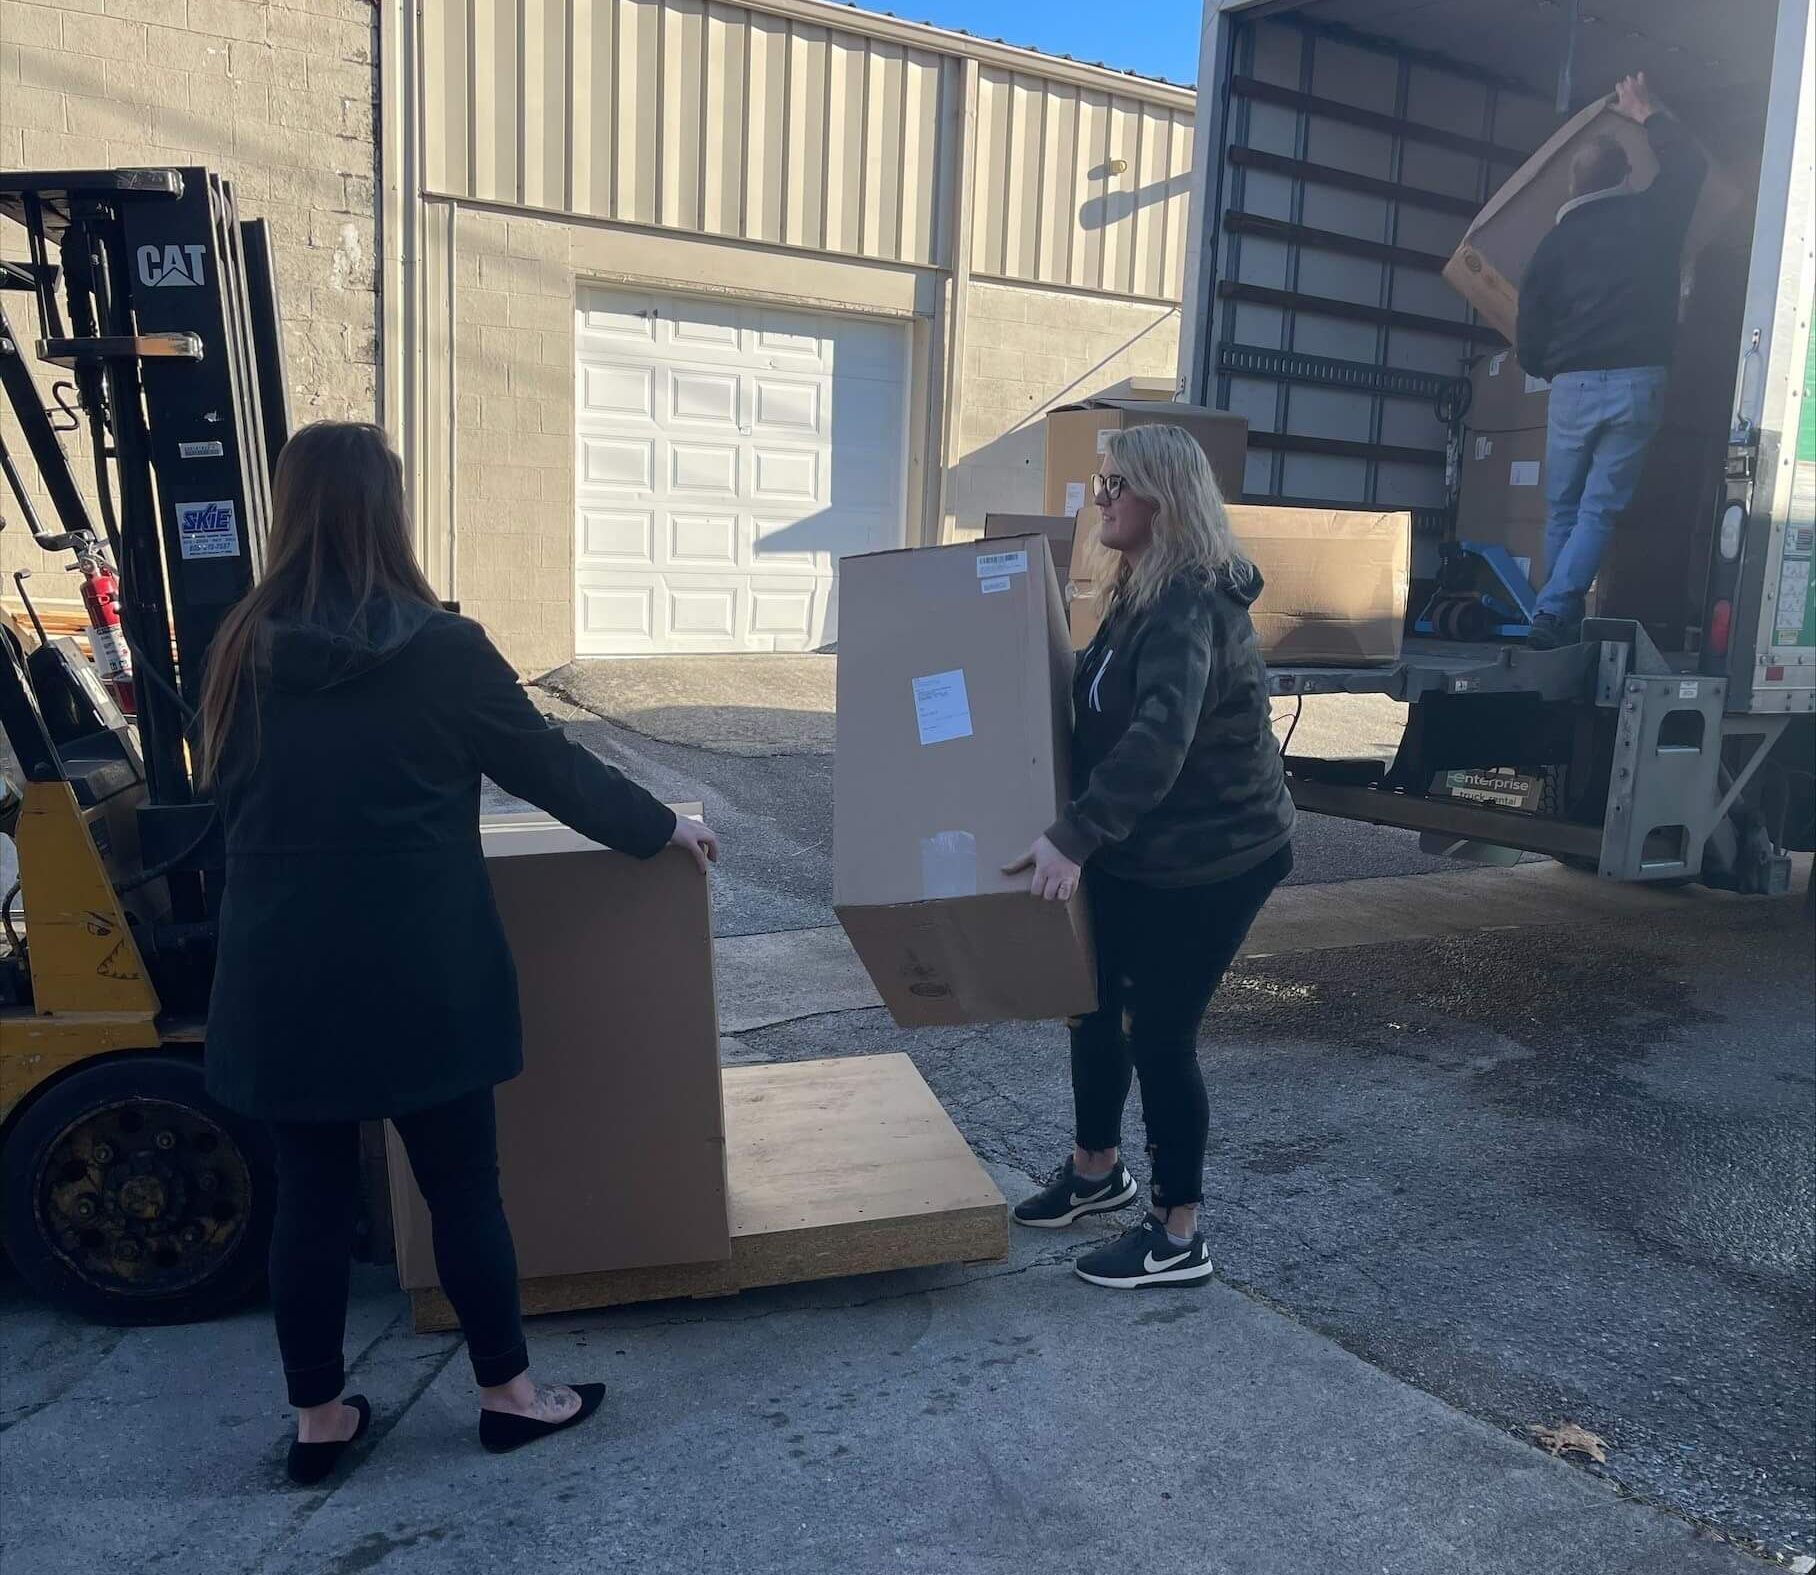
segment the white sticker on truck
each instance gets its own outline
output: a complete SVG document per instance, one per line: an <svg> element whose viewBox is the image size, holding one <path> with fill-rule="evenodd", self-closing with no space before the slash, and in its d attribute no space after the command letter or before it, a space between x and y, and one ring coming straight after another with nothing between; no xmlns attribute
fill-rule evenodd
<svg viewBox="0 0 1816 1575"><path fill-rule="evenodd" d="M228 558L239 556L240 548L234 503L232 499L178 504L178 520L181 557L185 560Z"/></svg>
<svg viewBox="0 0 1816 1575"><path fill-rule="evenodd" d="M961 669L912 679L912 684L920 743L924 746L971 736L973 731L964 674Z"/></svg>

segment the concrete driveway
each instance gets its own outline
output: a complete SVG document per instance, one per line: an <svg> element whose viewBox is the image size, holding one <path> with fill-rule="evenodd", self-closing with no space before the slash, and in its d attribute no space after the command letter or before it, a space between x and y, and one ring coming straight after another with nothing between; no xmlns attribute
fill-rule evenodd
<svg viewBox="0 0 1816 1575"><path fill-rule="evenodd" d="M1117 1299L1069 1276L1069 1258L1118 1222L1060 1234L1017 1232L1010 1262L544 1320L531 1326L538 1364L551 1376L607 1379L612 1398L590 1428L504 1460L478 1452L470 1383L457 1339L411 1335L394 1281L361 1270L347 1345L355 1382L377 1405L377 1444L359 1469L322 1491L282 1486L283 1396L264 1312L178 1330L104 1331L55 1316L0 1279L0 1571L73 1572L644 1571L1153 1569L1259 1575L1333 1567L1404 1574L1745 1571L1816 1548L1816 1047L1809 930L1799 903L1608 890L1541 868L1457 871L1423 858L1397 834L1309 822L1296 885L1269 912L1272 953L1239 964L1202 1040L1215 1117L1206 1213L1222 1278L1204 1291ZM1070 1132L1063 1038L1048 1025L903 1033L860 996L829 942L830 762L823 754L737 755L667 743L589 719L575 731L667 797L701 799L728 843L714 898L725 953L752 965L722 974L738 1058L782 1060L906 1050L1010 1197L1061 1156ZM1605 1440L1606 1464L1543 1453L1527 1430L1568 1422Z"/></svg>

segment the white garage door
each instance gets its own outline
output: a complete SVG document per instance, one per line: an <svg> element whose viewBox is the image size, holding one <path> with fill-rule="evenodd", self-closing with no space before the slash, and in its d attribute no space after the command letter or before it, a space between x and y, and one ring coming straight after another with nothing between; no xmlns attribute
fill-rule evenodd
<svg viewBox="0 0 1816 1575"><path fill-rule="evenodd" d="M900 546L904 538L907 335L903 327L738 303L583 287L577 309L577 650L580 655L807 650L836 638L836 561L842 555Z"/></svg>

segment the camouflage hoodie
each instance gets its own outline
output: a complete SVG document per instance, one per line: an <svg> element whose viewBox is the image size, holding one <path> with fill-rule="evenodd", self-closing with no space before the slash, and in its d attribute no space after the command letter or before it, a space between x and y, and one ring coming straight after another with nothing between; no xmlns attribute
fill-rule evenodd
<svg viewBox="0 0 1816 1575"><path fill-rule="evenodd" d="M1179 575L1142 613L1118 604L1075 661L1072 802L1046 835L1067 857L1119 877L1162 887L1207 884L1236 877L1266 860L1291 838L1295 814L1271 726L1264 667L1248 610L1261 590L1260 572L1243 562L1213 578L1196 571Z"/></svg>

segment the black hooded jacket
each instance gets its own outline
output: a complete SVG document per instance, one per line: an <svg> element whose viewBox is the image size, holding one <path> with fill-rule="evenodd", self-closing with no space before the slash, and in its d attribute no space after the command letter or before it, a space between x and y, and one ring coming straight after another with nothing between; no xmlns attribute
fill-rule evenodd
<svg viewBox="0 0 1816 1575"><path fill-rule="evenodd" d="M1566 203L1554 227L1539 243L1520 286L1517 338L1517 359L1527 372L1547 380L1569 372L1669 365L1674 354L1683 245L1707 170L1707 159L1681 126L1662 111L1648 118L1644 126L1659 167L1652 184L1637 193L1620 186Z"/></svg>
<svg viewBox="0 0 1816 1575"><path fill-rule="evenodd" d="M1272 727L1265 672L1249 611L1262 587L1260 572L1243 561L1213 578L1196 571L1176 576L1149 607L1137 612L1119 599L1075 663L1072 801L1046 836L1067 858L1122 878L1160 887L1208 884L1233 878L1262 863L1291 839L1295 815Z"/></svg>
<svg viewBox="0 0 1816 1575"><path fill-rule="evenodd" d="M268 663L228 734L216 792L227 845L227 873L206 1049L208 1089L229 1108L270 1120L351 1120L409 1113L512 1078L522 1067L516 976L480 850L479 810L482 775L595 840L645 858L665 847L675 823L673 812L546 722L477 624L419 603L378 599L361 612L272 625Z"/></svg>

